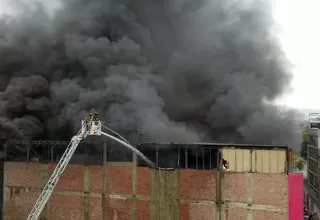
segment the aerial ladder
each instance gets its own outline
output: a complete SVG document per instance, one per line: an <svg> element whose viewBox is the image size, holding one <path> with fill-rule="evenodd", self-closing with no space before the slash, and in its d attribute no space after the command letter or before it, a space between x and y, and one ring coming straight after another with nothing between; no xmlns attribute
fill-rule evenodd
<svg viewBox="0 0 320 220"><path fill-rule="evenodd" d="M78 133L72 138L60 160L55 169L53 173L48 181L30 213L27 220L38 220L39 216L40 216L42 211L49 199L53 191L65 169L69 163L81 140L85 139L88 135L99 136L101 135L101 121L82 121L82 126Z"/></svg>
<svg viewBox="0 0 320 220"><path fill-rule="evenodd" d="M27 220L37 220L41 214L43 209L47 203L53 191L65 169L69 163L80 142L84 139L89 135L94 136L99 136L103 135L114 140L130 149L136 153L140 157L150 165L150 167L163 170L174 170L174 168L163 168L159 167L154 163L150 160L142 153L134 147L130 145L128 141L120 135L114 131L103 125L102 125L101 121L82 121L82 126L78 133L72 138L54 171L44 188L35 204L30 213ZM111 132L120 137L120 139L114 136L101 131L102 126L107 129Z"/></svg>

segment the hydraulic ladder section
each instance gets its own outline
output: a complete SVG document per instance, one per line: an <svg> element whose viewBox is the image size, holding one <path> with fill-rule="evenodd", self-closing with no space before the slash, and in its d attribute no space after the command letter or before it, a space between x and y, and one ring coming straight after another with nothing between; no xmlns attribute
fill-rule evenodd
<svg viewBox="0 0 320 220"><path fill-rule="evenodd" d="M63 155L54 171L39 197L35 205L31 211L27 219L28 220L37 220L39 217L42 211L49 199L54 189L58 182L60 177L64 171L70 160L77 148L77 147L82 139L86 138L86 137L88 133L84 126L83 125L80 131L79 131L77 135L72 138L71 141L67 147L67 148Z"/></svg>

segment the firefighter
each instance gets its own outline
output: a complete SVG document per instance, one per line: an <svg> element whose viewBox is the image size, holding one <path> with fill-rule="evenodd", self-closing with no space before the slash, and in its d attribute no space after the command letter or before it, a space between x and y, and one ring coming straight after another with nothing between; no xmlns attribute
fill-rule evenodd
<svg viewBox="0 0 320 220"><path fill-rule="evenodd" d="M90 116L88 115L86 115L84 119L85 123L86 122L90 121Z"/></svg>
<svg viewBox="0 0 320 220"><path fill-rule="evenodd" d="M86 115L84 121L86 128L87 132L89 129L89 121L93 119L91 119L92 117L92 113L88 114L90 115Z"/></svg>
<svg viewBox="0 0 320 220"><path fill-rule="evenodd" d="M92 121L94 117L92 112L91 114L90 112L89 117L89 121Z"/></svg>
<svg viewBox="0 0 320 220"><path fill-rule="evenodd" d="M93 117L94 122L95 121L99 121L99 117L98 112L95 112L94 116Z"/></svg>

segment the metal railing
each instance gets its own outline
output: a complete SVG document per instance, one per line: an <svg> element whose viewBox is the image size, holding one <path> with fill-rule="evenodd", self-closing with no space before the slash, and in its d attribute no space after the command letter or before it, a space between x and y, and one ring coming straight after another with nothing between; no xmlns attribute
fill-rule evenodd
<svg viewBox="0 0 320 220"><path fill-rule="evenodd" d="M3 144L4 158L5 161L30 162L55 163L59 161L69 143L68 141L50 141L28 140L8 140ZM102 151L94 145L86 143L81 143L78 147L76 153L69 163L74 164L103 165Z"/></svg>
<svg viewBox="0 0 320 220"><path fill-rule="evenodd" d="M157 166L165 168L195 169L206 170L210 170L217 169L223 165L223 162L219 146L209 146L194 144L163 144L148 143L144 144L139 144L138 149L154 162ZM147 166L147 164L142 160L138 159L138 166Z"/></svg>
<svg viewBox="0 0 320 220"><path fill-rule="evenodd" d="M156 143L144 143L137 146L137 148L159 167L168 168L208 170L221 169L228 168L232 171L241 172L293 172L296 168L292 162L291 155L286 146L223 144L202 143L196 144L164 143L160 144ZM8 140L3 144L4 160L7 161L31 162L52 163L58 162L69 142L63 141L58 141ZM101 141L97 143L90 143L84 142L80 144L74 156L70 162L72 164L99 165L103 165L103 149L107 149L107 161L118 162L131 162L133 157L131 151L117 144L111 143L105 148L103 146L105 142ZM149 166L138 157L137 162L138 166ZM269 156L267 155L274 155L274 157ZM276 157L278 161L274 161Z"/></svg>
<svg viewBox="0 0 320 220"><path fill-rule="evenodd" d="M253 145L239 144L218 144L208 143L190 144L168 143L164 144L150 143L142 143L137 148L145 154L160 167L171 168L207 170L224 169L224 164L230 171L241 172L253 172L276 173L285 173L290 172L293 170L289 163L290 153L289 155L288 147L284 146ZM140 166L147 166L144 162L138 160Z"/></svg>

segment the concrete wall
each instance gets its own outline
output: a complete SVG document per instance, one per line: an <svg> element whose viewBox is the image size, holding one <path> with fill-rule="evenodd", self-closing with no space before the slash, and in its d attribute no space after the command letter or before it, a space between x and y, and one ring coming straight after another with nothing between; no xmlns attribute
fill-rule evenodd
<svg viewBox="0 0 320 220"><path fill-rule="evenodd" d="M249 173L222 172L193 170L159 171L133 166L129 163L109 163L107 167L95 166L69 165L60 180L43 214L42 219L51 220L66 220L75 219L102 220L106 219L111 220L192 220L260 220L269 219L288 220L288 179L286 174ZM25 220L40 193L40 189L46 182L55 167L55 164L21 163L6 162L5 167L5 204L4 211L6 220Z"/></svg>

